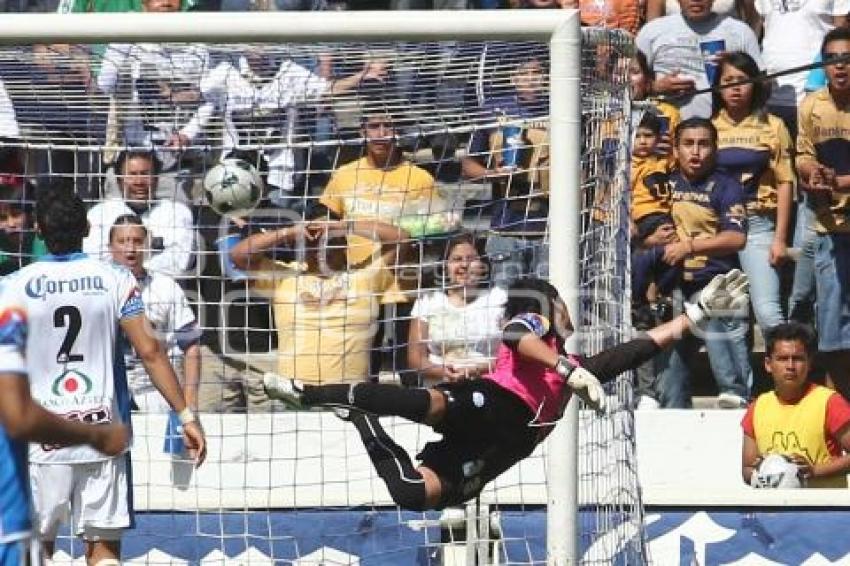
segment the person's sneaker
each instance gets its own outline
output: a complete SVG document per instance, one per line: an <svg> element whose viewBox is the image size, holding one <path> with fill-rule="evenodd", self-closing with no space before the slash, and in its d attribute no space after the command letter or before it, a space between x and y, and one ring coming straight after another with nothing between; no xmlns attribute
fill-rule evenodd
<svg viewBox="0 0 850 566"><path fill-rule="evenodd" d="M275 373L268 372L263 375L263 383L265 391L269 398L280 400L291 409L299 409L303 408L303 383L299 380L283 377Z"/></svg>
<svg viewBox="0 0 850 566"><path fill-rule="evenodd" d="M344 407L333 407L332 411L339 420L350 422L352 419L352 413L351 409Z"/></svg>
<svg viewBox="0 0 850 566"><path fill-rule="evenodd" d="M742 397L734 393L726 392L718 394L717 403L719 409L736 409L745 408L747 405L747 401Z"/></svg>
<svg viewBox="0 0 850 566"><path fill-rule="evenodd" d="M654 398L648 395L641 395L637 405L636 410L655 410L660 409L660 403Z"/></svg>

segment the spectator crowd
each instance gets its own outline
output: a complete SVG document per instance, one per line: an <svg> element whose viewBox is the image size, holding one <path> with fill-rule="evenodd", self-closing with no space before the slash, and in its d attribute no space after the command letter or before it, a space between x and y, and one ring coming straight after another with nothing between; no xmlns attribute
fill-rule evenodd
<svg viewBox="0 0 850 566"><path fill-rule="evenodd" d="M225 356L233 349L272 352L276 371L315 383L373 380L390 374L408 386L459 380L490 371L508 284L525 275L548 276L549 179L547 57L541 48L441 42L416 55L434 64L437 78L399 63L418 48L403 44L390 51L342 55L334 50L140 44L94 46L42 45L0 60L0 126L1 268L5 274L44 254L28 202L47 179L63 178L90 203L85 252L124 263L146 286L152 308L168 302L156 319L169 353L184 360L188 399L200 403L195 387L204 378L199 343ZM640 407L691 407L696 353L704 346L722 408L743 408L754 396L753 341L792 319L817 328L820 373L845 397L850 397L850 111L850 29L845 26L850 3L840 0L749 1L527 0L384 1L142 0L138 2L5 2L6 11L99 11L579 8L584 25L619 29L626 40L611 51L597 49L596 70L620 74L628 65L634 140L588 139L583 142L630 146L630 219L632 319L638 329L671 319L717 275L739 266L751 279L751 309L714 320L702 333L683 340L639 371ZM262 173L266 191L259 208L248 218L223 218L204 205L201 187L205 170L225 156L245 159ZM428 128L429 112L468 122L465 128ZM153 407L148 382L138 377L139 406ZM262 392L247 386L241 404L265 403ZM593 214L593 222L617 221L603 211ZM97 101L99 112L84 111L82 101ZM34 99L41 92L61 91L63 96ZM822 67L784 72L821 61Z"/></svg>

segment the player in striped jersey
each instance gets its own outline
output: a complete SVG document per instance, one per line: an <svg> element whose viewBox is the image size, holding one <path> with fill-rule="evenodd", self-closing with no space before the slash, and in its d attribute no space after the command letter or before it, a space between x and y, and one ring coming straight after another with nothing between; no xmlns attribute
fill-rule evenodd
<svg viewBox="0 0 850 566"><path fill-rule="evenodd" d="M27 339L27 318L25 309L2 294L0 298L0 566L19 566L27 563L30 547L31 526L27 442L40 442L64 446L87 444L108 456L124 453L129 437L129 428L119 423L95 426L65 420L49 412L33 401L30 392L24 355Z"/></svg>
<svg viewBox="0 0 850 566"><path fill-rule="evenodd" d="M51 254L11 275L6 285L11 301L24 307L34 331L25 345L33 398L48 410L69 420L91 423L129 423L129 394L118 342L120 329L138 352L152 380L174 410L180 413L186 445L199 464L205 456L205 438L195 417L186 404L171 366L145 316L140 292L132 274L122 266L106 263L79 252L88 227L83 202L67 188L53 185L40 193L36 206L37 226ZM133 524L129 477L129 452L110 458L89 447L62 448L51 442L30 445L30 474L38 530L45 543L45 551L51 556L57 529L71 510L73 531L86 540L86 554L89 565L118 563L121 531Z"/></svg>

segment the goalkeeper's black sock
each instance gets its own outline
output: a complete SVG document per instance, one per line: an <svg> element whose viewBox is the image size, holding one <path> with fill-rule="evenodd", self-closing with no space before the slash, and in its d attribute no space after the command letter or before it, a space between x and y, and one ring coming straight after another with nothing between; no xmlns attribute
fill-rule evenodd
<svg viewBox="0 0 850 566"><path fill-rule="evenodd" d="M380 425L377 416L371 414L354 411L350 419L359 432L365 448L378 474L384 481L395 503L406 510L421 511L425 510L426 496L425 482L421 474L415 469L407 452L392 440Z"/></svg>
<svg viewBox="0 0 850 566"><path fill-rule="evenodd" d="M364 382L355 384L337 384L316 386L304 385L303 403L310 406L325 405L350 406L373 414L385 416L399 416L415 422L424 422L430 406L430 393L425 389L409 389L390 384L385 384Z"/></svg>

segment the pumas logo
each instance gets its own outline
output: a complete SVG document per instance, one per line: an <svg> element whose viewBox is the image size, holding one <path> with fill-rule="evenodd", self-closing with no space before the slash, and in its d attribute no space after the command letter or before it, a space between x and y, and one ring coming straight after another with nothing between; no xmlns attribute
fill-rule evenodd
<svg viewBox="0 0 850 566"><path fill-rule="evenodd" d="M56 396L83 395L88 394L92 388L92 382L90 378L84 374L76 370L67 370L54 380L52 387L52 393Z"/></svg>

